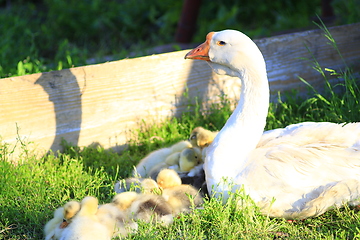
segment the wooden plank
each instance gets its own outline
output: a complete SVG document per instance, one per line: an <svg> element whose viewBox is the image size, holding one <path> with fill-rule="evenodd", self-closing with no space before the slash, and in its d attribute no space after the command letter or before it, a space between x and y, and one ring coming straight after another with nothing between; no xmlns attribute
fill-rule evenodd
<svg viewBox="0 0 360 240"><path fill-rule="evenodd" d="M129 132L137 127L140 120L160 122L172 116L176 116L186 109L187 104L197 98L206 102L219 101L219 96L226 93L230 99L238 99L240 81L232 77L215 75L204 61L183 60L187 51L182 51L74 68L51 72L0 79L0 133L2 140L12 145L16 143L18 138L27 141L32 141L39 151L59 150L61 138L80 146L87 146L97 142L106 148L122 149L129 138ZM342 69L345 65L334 49L330 46L320 30L315 30L256 40L266 59L271 92L288 90L296 88L302 90L306 86L297 79L299 75L313 84L321 83L323 79L304 58L312 59L310 50L321 66L334 69ZM353 24L330 29L346 62L359 72L360 50L360 24Z"/></svg>
<svg viewBox="0 0 360 240"><path fill-rule="evenodd" d="M301 77L320 90L324 80L320 73L313 69L314 64L312 62L314 57L324 71L325 68L335 69L339 71L345 68L344 58L347 65L352 68L355 72L359 72L360 68L360 23L342 26L329 28L331 34L335 40L338 48L342 55L343 59L331 45L322 30L315 30L302 32L257 40L255 40L264 55L267 64L268 76L270 83L270 88L273 93L294 89L298 89L300 93L306 93L306 86L298 79ZM325 75L330 79L337 79L333 76L330 76L329 72Z"/></svg>

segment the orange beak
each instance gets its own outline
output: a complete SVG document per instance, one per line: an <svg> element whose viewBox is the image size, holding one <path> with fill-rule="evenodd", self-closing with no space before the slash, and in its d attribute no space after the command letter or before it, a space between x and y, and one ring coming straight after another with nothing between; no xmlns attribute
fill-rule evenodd
<svg viewBox="0 0 360 240"><path fill-rule="evenodd" d="M209 53L210 43L212 37L214 33L215 32L210 32L206 37L206 41L186 54L185 57L185 59L194 59L201 60L210 61L209 57Z"/></svg>
<svg viewBox="0 0 360 240"><path fill-rule="evenodd" d="M60 225L61 230L62 229L67 227L69 224L65 219L64 219L62 223Z"/></svg>

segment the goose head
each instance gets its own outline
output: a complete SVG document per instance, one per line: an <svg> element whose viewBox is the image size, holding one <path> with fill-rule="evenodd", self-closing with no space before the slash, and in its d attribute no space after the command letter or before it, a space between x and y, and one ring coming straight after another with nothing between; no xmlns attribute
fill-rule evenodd
<svg viewBox="0 0 360 240"><path fill-rule="evenodd" d="M69 201L71 202L67 202L64 206L64 217L65 219L69 219L73 217L80 209L80 203L76 201Z"/></svg>
<svg viewBox="0 0 360 240"><path fill-rule="evenodd" d="M206 41L186 54L185 59L190 59L205 60L217 74L243 78L243 72L252 69L252 65L256 65L257 68L261 67L265 70L265 63L262 54L254 42L246 35L236 30L225 30L218 32L211 32L207 34Z"/></svg>
<svg viewBox="0 0 360 240"><path fill-rule="evenodd" d="M90 196L86 196L81 202L80 211L77 213L81 216L91 216L96 214L98 207L98 199L94 197Z"/></svg>
<svg viewBox="0 0 360 240"><path fill-rule="evenodd" d="M190 135L189 140L191 144L195 147L202 149L210 145L214 139L218 132L213 132L202 127L198 127L194 128Z"/></svg>
<svg viewBox="0 0 360 240"><path fill-rule="evenodd" d="M182 183L181 179L176 171L172 169L164 169L160 171L157 177L157 185L163 189L169 188L174 186L178 186L182 184Z"/></svg>
<svg viewBox="0 0 360 240"><path fill-rule="evenodd" d="M196 166L200 164L201 162L201 156L200 158L201 153L200 149L196 148L188 148L186 149L185 149L181 152L179 162L180 171L184 172L188 172Z"/></svg>

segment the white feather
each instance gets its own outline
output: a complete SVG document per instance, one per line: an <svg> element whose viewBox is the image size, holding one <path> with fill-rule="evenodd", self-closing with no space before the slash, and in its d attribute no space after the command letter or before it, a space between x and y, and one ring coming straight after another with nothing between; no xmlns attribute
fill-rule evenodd
<svg viewBox="0 0 360 240"><path fill-rule="evenodd" d="M291 125L283 129L277 129L263 133L266 122L269 102L269 90L265 62L260 51L253 41L245 35L235 30L227 30L208 34L206 42L187 54L185 58L196 59L196 52L208 50L209 64L217 73L226 74L239 77L242 81L240 99L237 107L212 143L206 150L204 168L209 191L216 196L224 195L226 199L228 192L243 187L245 191L262 209L263 213L274 217L297 218L304 218L316 216L324 212L333 206L341 206L345 203L358 204L360 196L360 123L340 124L323 122L319 123L309 122ZM235 185L230 188L225 179ZM202 59L206 60L206 53L202 52ZM219 44L220 40L226 44Z"/></svg>

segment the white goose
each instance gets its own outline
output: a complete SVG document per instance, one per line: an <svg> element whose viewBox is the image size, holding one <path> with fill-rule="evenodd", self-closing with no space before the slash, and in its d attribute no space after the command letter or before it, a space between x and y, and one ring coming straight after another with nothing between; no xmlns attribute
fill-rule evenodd
<svg viewBox="0 0 360 240"><path fill-rule="evenodd" d="M258 205L263 213L273 217L283 217L289 219L302 219L319 215L334 206L341 206L346 202L352 205L358 205L360 198L360 123L340 124L324 122L318 123L308 122L291 125L283 129L277 129L263 133L269 104L269 90L265 62L259 49L251 39L242 33L234 30L226 30L219 32L212 32L207 35L205 42L188 53L184 58L206 60L216 73L239 77L242 83L240 99L237 107L206 151L206 155L204 167L208 189L215 197L222 193L227 198L228 192L243 187L245 191ZM232 188L225 181L235 184Z"/></svg>

